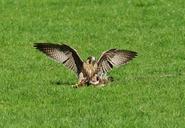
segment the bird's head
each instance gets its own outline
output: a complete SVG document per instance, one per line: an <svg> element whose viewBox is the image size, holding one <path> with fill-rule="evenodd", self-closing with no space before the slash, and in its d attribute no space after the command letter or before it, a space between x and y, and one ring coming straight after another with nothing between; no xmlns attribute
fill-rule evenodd
<svg viewBox="0 0 185 128"><path fill-rule="evenodd" d="M96 61L96 58L94 56L90 56L89 58L88 56L86 63L91 64L93 64L94 65Z"/></svg>

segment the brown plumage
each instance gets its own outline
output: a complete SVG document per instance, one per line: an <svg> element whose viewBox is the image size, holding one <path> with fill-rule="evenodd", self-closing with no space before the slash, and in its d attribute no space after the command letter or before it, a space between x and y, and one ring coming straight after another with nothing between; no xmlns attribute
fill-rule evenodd
<svg viewBox="0 0 185 128"><path fill-rule="evenodd" d="M126 50L112 49L102 53L102 54L98 61L95 60L95 57L88 57L86 61L84 63L81 59L77 53L75 49L72 48L65 44L61 44L43 43L36 43L35 42L34 47L44 53L52 59L58 62L63 64L69 69L70 69L75 72L78 77L78 84L75 86L81 86L85 84L92 84L96 85L104 83L106 83L109 79L106 75L106 73L115 67L118 67L126 63L134 58L137 54L136 52ZM103 81L105 82L100 82Z"/></svg>
<svg viewBox="0 0 185 128"><path fill-rule="evenodd" d="M103 53L98 61L98 66L99 70L103 72L104 73L108 72L108 71L113 69L113 67L118 67L122 65L127 63L129 61L133 59L137 54L136 52L125 50L113 49L111 49Z"/></svg>

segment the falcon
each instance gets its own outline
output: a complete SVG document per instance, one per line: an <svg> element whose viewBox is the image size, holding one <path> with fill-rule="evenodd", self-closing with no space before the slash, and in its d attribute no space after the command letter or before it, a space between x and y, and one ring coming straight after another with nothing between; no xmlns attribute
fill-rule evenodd
<svg viewBox="0 0 185 128"><path fill-rule="evenodd" d="M107 83L112 80L112 77L108 77L106 73L116 67L120 67L120 66L125 64L137 56L137 52L127 50L115 49L111 49L107 51L103 52L99 59L100 60L96 60L94 56L92 56L88 57L86 61L83 61L78 54L76 50L65 44L42 43L36 43L35 42L34 47L45 54L50 58L62 64L66 67L71 70L77 75L78 79L78 83L73 86L76 87L80 87L86 85L103 85Z"/></svg>

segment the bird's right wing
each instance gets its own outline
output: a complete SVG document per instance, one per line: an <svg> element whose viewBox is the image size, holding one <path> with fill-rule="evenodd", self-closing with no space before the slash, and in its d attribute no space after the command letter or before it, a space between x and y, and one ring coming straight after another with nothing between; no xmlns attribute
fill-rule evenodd
<svg viewBox="0 0 185 128"><path fill-rule="evenodd" d="M60 46L60 44L44 43L36 43L35 42L34 47L44 53L51 58L58 62L63 64L68 68L75 72L78 76L81 70L83 65L83 61L81 60L79 56L75 50L75 49L72 48L65 44L61 44Z"/></svg>

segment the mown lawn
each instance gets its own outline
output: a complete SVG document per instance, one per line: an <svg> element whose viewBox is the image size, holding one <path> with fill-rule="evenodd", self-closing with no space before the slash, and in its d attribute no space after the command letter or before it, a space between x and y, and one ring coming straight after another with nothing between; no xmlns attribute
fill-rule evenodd
<svg viewBox="0 0 185 128"><path fill-rule="evenodd" d="M4 128L16 128L35 127L39 128L54 127L65 127L74 128L79 127L90 128L104 128L130 128L134 127L139 128L180 128L185 127L185 14L185 0L82 0L0 0L0 127ZM138 57L126 65L121 68L112 70L109 74L114 77L115 81L108 86L102 88L86 87L77 89L71 88L71 85L76 83L77 80L74 73L68 70L63 66L51 60L33 48L33 42L65 42L77 50L83 59L87 58L91 54L98 58L103 51L112 48L116 48L132 50L138 52Z"/></svg>

